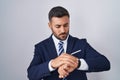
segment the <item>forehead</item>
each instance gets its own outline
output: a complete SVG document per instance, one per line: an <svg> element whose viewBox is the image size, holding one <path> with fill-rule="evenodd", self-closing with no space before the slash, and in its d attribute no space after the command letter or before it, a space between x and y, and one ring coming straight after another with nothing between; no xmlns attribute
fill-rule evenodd
<svg viewBox="0 0 120 80"><path fill-rule="evenodd" d="M58 18L60 17L52 17L51 22L55 24L64 24L69 23L69 17L68 16L64 16L62 17Z"/></svg>

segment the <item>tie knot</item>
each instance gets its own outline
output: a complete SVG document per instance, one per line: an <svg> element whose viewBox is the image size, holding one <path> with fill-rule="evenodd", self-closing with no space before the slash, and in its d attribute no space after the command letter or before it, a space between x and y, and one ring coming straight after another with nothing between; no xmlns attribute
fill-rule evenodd
<svg viewBox="0 0 120 80"><path fill-rule="evenodd" d="M61 41L57 44L62 45L65 43Z"/></svg>

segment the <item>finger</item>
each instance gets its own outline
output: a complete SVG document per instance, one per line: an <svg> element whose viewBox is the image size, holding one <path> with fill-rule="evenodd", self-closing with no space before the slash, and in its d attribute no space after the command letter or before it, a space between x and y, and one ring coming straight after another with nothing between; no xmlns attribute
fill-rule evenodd
<svg viewBox="0 0 120 80"><path fill-rule="evenodd" d="M75 68L70 66L64 65L63 64L64 67L63 68L65 71L69 73L72 72Z"/></svg>
<svg viewBox="0 0 120 80"><path fill-rule="evenodd" d="M51 65L53 68L57 68L64 64L74 65L74 61L71 60L71 59L63 57L58 57L52 60L51 61Z"/></svg>
<svg viewBox="0 0 120 80"><path fill-rule="evenodd" d="M69 54L65 53L60 56L60 57L69 59L75 62L77 62L78 58L75 57Z"/></svg>
<svg viewBox="0 0 120 80"><path fill-rule="evenodd" d="M69 61L73 63L77 63L78 62L78 58L75 57L70 55L71 54L63 53L65 54L61 54L59 57L60 60L58 61L65 60Z"/></svg>
<svg viewBox="0 0 120 80"><path fill-rule="evenodd" d="M73 67L79 63L77 62L79 61L75 62L71 60L66 58L67 59L62 59L61 62L61 64L67 64L68 66L72 66Z"/></svg>
<svg viewBox="0 0 120 80"><path fill-rule="evenodd" d="M59 75L59 78L64 78L68 76L69 75Z"/></svg>
<svg viewBox="0 0 120 80"><path fill-rule="evenodd" d="M52 60L51 65L53 68L57 68L64 64L67 64L73 66L79 63L78 62L77 58L76 57L74 61L73 57L72 59L73 55L72 57L68 54L63 54L63 55L56 58Z"/></svg>
<svg viewBox="0 0 120 80"><path fill-rule="evenodd" d="M66 70L65 71L63 66L62 66L58 69L59 77L59 78L63 78L69 75L69 74Z"/></svg>

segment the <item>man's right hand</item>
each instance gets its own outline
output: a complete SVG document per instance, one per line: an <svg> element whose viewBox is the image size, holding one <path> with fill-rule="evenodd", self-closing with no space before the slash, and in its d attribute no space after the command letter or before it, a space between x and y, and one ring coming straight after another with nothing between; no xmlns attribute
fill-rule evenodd
<svg viewBox="0 0 120 80"><path fill-rule="evenodd" d="M51 67L55 69L56 69L65 64L71 66L75 67L73 66L77 64L78 64L78 59L76 57L69 55L71 54L62 53L61 55L51 61Z"/></svg>

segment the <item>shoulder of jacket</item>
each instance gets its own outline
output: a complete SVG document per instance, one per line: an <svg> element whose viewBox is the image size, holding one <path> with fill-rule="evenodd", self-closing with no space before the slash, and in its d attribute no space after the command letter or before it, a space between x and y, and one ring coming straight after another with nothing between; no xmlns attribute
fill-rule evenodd
<svg viewBox="0 0 120 80"><path fill-rule="evenodd" d="M48 43L49 39L50 38L48 38L44 40L40 42L39 41L36 45L35 43L35 46L42 46L47 43Z"/></svg>
<svg viewBox="0 0 120 80"><path fill-rule="evenodd" d="M76 37L72 37L74 40L82 42L87 42L87 39L85 38L81 38L81 39Z"/></svg>

